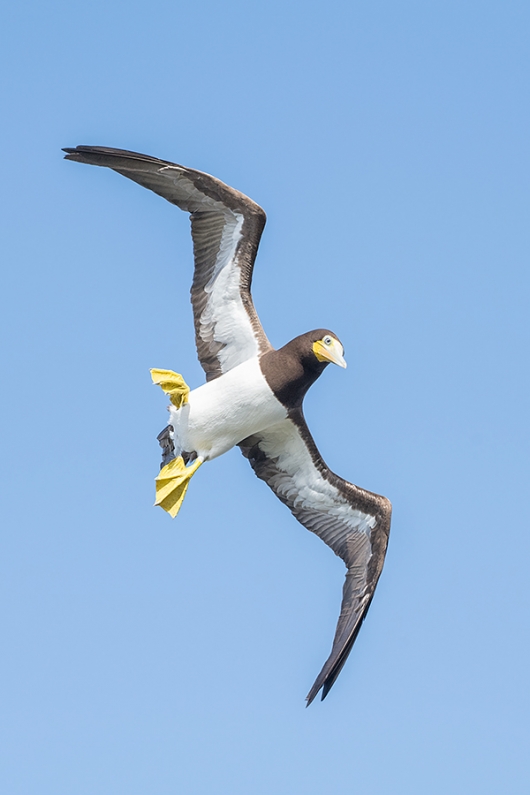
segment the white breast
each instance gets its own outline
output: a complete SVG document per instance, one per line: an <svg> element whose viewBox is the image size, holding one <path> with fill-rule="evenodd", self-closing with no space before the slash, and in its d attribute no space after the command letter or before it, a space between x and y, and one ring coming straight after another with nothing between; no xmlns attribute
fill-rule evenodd
<svg viewBox="0 0 530 795"><path fill-rule="evenodd" d="M187 404L180 409L170 408L170 423L174 429L174 438L177 451L195 451L206 459L212 459L222 454L245 438L278 422L287 416L287 410L274 396L261 371L258 358L252 358L218 378L205 384L191 392Z"/></svg>

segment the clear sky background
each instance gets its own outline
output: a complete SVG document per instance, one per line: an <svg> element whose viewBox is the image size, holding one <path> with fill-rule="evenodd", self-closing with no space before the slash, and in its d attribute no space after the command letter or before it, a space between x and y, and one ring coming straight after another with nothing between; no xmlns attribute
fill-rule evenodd
<svg viewBox="0 0 530 795"><path fill-rule="evenodd" d="M529 115L530 6L525 2L290 2L143 2L41 3L19 0L0 11L2 86L1 334L2 410L0 597L1 791L7 795L271 795L457 795L529 792L529 541L528 498ZM329 651L341 597L344 566L321 541L300 527L235 450L199 470L176 522L151 505L160 455L155 435L166 425L165 397L150 384L149 367L175 368L195 387L203 378L195 356L189 293L192 265L188 218L173 206L113 173L62 161L60 148L80 144L109 145L144 152L210 172L254 198L269 214L254 278L254 303L275 346L313 327L331 327L344 342L349 369L329 368L306 399L306 419L327 462L337 473L393 500L394 516L386 564L371 610L347 665L326 701L304 709L305 696Z"/></svg>

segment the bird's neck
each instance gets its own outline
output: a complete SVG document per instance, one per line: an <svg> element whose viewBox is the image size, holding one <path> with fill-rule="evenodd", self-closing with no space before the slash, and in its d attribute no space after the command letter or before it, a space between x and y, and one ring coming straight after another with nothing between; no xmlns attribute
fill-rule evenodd
<svg viewBox="0 0 530 795"><path fill-rule="evenodd" d="M262 372L269 386L278 400L288 409L297 408L301 406L306 393L310 387L317 379L325 368L326 363L319 363L315 358L315 363L302 359L286 347L285 348L269 351L261 357L260 364Z"/></svg>

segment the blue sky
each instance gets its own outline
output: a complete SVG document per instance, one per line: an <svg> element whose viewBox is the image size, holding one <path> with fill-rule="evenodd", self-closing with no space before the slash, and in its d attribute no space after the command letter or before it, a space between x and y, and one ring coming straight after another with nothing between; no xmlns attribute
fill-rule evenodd
<svg viewBox="0 0 530 795"><path fill-rule="evenodd" d="M451 795L528 792L529 713L528 352L529 261L528 210L530 113L528 104L530 8L523 2L393 2L145 3L39 4L21 1L0 11L3 70L1 290L2 424L0 590L2 739L1 790L11 795L220 794ZM176 522L151 507L159 454L155 436L165 424L165 398L150 385L149 367L175 368L194 387L203 379L195 357L190 304L191 246L186 215L111 172L61 161L61 147L79 143L135 149L212 173L260 202L269 216L254 277L254 301L272 343L279 346L310 327L331 327L344 342L349 369L329 368L307 397L306 418L328 464L342 476L392 499L394 515L387 561L371 610L347 665L326 701L304 709L304 698L329 651L343 583L343 563L293 519L235 450L199 470Z"/></svg>

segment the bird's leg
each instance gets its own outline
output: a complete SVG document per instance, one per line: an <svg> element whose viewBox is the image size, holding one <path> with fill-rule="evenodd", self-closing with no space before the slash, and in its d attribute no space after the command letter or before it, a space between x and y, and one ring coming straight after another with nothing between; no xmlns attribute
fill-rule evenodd
<svg viewBox="0 0 530 795"><path fill-rule="evenodd" d="M183 502L190 480L193 475L205 460L201 457L196 458L190 466L185 465L181 455L171 461L161 469L155 480L156 488L156 499L154 504L160 506L174 518L175 518Z"/></svg>
<svg viewBox="0 0 530 795"><path fill-rule="evenodd" d="M190 388L186 383L181 375L170 370L156 369L151 369L150 372L154 384L158 384L169 396L171 403L178 409L188 402L188 396L190 392Z"/></svg>

